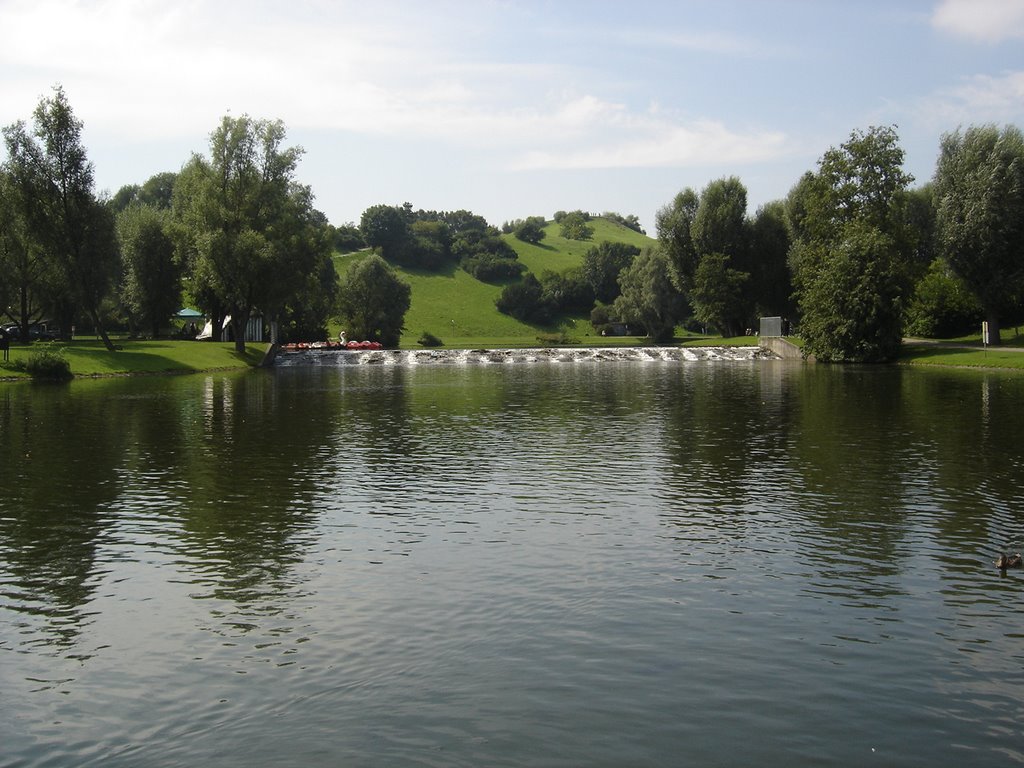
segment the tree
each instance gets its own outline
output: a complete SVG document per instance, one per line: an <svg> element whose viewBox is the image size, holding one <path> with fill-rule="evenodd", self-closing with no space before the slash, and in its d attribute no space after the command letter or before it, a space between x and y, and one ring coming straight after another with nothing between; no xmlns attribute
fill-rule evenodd
<svg viewBox="0 0 1024 768"><path fill-rule="evenodd" d="M117 233L123 262L122 300L128 312L140 323L148 327L154 338L158 336L161 328L180 307L182 270L175 254L175 245L169 233L170 213L145 204L134 203L117 215Z"/></svg>
<svg viewBox="0 0 1024 768"><path fill-rule="evenodd" d="M793 218L791 224L795 237L790 254L801 317L800 326L807 352L824 361L878 362L895 357L901 343L903 302L908 290L908 268L914 244L906 213L907 186L913 179L902 170L903 156L894 128L876 127L865 132L855 131L841 147L828 150L819 163L819 172L806 174L791 193L788 208Z"/></svg>
<svg viewBox="0 0 1024 768"><path fill-rule="evenodd" d="M685 316L686 302L673 284L669 259L661 250L648 248L643 250L620 276L621 295L614 302L615 313L624 321L642 325L650 338L657 342L672 340L675 327Z"/></svg>
<svg viewBox="0 0 1024 768"><path fill-rule="evenodd" d="M992 125L970 127L964 132L956 131L943 137L934 181L937 204L937 226L940 251L952 268L976 295L984 310L992 344L1000 344L1000 323L1005 315L1015 310L1024 292L1024 137L1016 126L1008 126L1001 131Z"/></svg>
<svg viewBox="0 0 1024 768"><path fill-rule="evenodd" d="M917 283L906 312L907 333L928 338L947 338L963 334L978 328L984 315L981 306L964 281L955 275L943 259L935 259L925 276Z"/></svg>
<svg viewBox="0 0 1024 768"><path fill-rule="evenodd" d="M173 200L173 190L178 174L171 172L162 172L153 176L142 185L134 184L122 186L109 202L115 213L119 213L134 203L148 205L158 209L171 209Z"/></svg>
<svg viewBox="0 0 1024 768"><path fill-rule="evenodd" d="M108 294L117 267L118 257L112 212L97 199L94 190L93 169L82 143L82 122L76 118L62 88L57 86L52 97L42 99L34 112L32 131L22 121L7 127L3 131L9 157L8 168L16 185L28 236L53 267L53 279L62 281L76 304L88 317L107 348L113 352L114 347L105 330L101 315L101 304Z"/></svg>
<svg viewBox="0 0 1024 768"><path fill-rule="evenodd" d="M852 222L843 228L843 236L837 242L804 244L800 304L802 315L800 330L808 351L822 361L876 362L890 360L898 354L902 338L902 307L906 286L903 277L906 256L891 237L866 222ZM814 279L805 278L813 273Z"/></svg>
<svg viewBox="0 0 1024 768"><path fill-rule="evenodd" d="M306 287L308 279L331 251L322 215L313 208L310 188L295 182L295 170L303 149L283 146L286 131L281 120L257 120L245 115L239 118L226 117L211 135L209 159L197 154L183 168L174 186L174 207L178 248L189 267L189 290L196 303L210 315L216 335L224 315L230 315L236 351L245 351L245 330L255 308L274 318Z"/></svg>
<svg viewBox="0 0 1024 768"><path fill-rule="evenodd" d="M602 218L619 224L640 234L646 234L640 223L637 215L631 214L624 216L616 212L607 211L602 214Z"/></svg>
<svg viewBox="0 0 1024 768"><path fill-rule="evenodd" d="M582 211L577 210L566 214L562 217L559 223L561 236L567 239L576 240L588 240L593 234L593 228L588 223L590 216Z"/></svg>
<svg viewBox="0 0 1024 768"><path fill-rule="evenodd" d="M753 300L747 288L751 281L749 264L750 229L746 216L747 190L737 177L730 177L711 181L702 192L691 225L692 244L697 259L689 295L696 316L704 322L713 325L726 336L739 336L752 320L754 312ZM701 306L704 301L710 302L709 306Z"/></svg>
<svg viewBox="0 0 1024 768"><path fill-rule="evenodd" d="M282 340L288 341L313 340L327 338L327 321L336 314L339 285L337 272L330 256L325 251L320 260L288 302L279 316L279 326ZM321 233L327 243L332 242L333 236L330 228L325 228Z"/></svg>
<svg viewBox="0 0 1024 768"><path fill-rule="evenodd" d="M365 243L372 248L377 248L385 259L395 262L401 258L401 251L405 249L412 240L410 206L393 206L380 204L366 209L361 216L359 228Z"/></svg>
<svg viewBox="0 0 1024 768"><path fill-rule="evenodd" d="M694 285L690 295L695 319L705 325L713 326L725 336L740 336L744 329L736 325L736 318L741 317L745 311L743 292L750 277L749 273L736 270L729 267L730 259L723 254L706 254L700 261L694 279Z"/></svg>
<svg viewBox="0 0 1024 768"><path fill-rule="evenodd" d="M788 255L791 244L790 232L786 220L785 201L777 200L759 207L751 226L750 264L751 280L750 288L757 316L793 316L795 309L792 299L793 287L788 262Z"/></svg>
<svg viewBox="0 0 1024 768"><path fill-rule="evenodd" d="M604 241L597 246L591 248L584 254L582 266L583 277L589 284L597 300L606 303L614 301L620 294L619 277L622 271L628 267L640 252L640 248L625 243Z"/></svg>
<svg viewBox="0 0 1024 768"><path fill-rule="evenodd" d="M527 272L521 281L509 285L504 288L496 301L496 307L501 313L509 315L523 322L543 324L551 320L553 308L545 296L543 286L533 273Z"/></svg>
<svg viewBox="0 0 1024 768"><path fill-rule="evenodd" d="M691 231L700 201L696 192L690 188L686 188L676 195L671 204L660 209L656 215L656 227L658 239L662 250L668 258L672 271L673 279L678 289L685 293L691 289L698 262L698 258Z"/></svg>
<svg viewBox="0 0 1024 768"><path fill-rule="evenodd" d="M595 301L594 293L589 283L583 276L581 268L569 268L561 273L548 270L543 271L540 277L540 282L542 286L544 302L550 306L553 312L584 313L591 311Z"/></svg>
<svg viewBox="0 0 1024 768"><path fill-rule="evenodd" d="M532 244L536 244L543 240L546 235L544 228L547 223L543 217L528 217L524 220L513 223L512 234L521 241Z"/></svg>
<svg viewBox="0 0 1024 768"><path fill-rule="evenodd" d="M355 224L350 222L336 227L331 227L332 241L333 246L339 253L348 253L360 250L366 246L361 231Z"/></svg>
<svg viewBox="0 0 1024 768"><path fill-rule="evenodd" d="M397 347L404 325L404 317L411 304L411 287L400 279L383 258L374 254L354 263L349 269L338 293L339 318L346 328L350 338L377 341L387 347Z"/></svg>
<svg viewBox="0 0 1024 768"><path fill-rule="evenodd" d="M53 283L52 266L45 260L43 252L31 242L18 189L11 174L0 169L0 317L17 322L21 330L20 337L27 340L29 326L43 318L48 306L49 286Z"/></svg>
<svg viewBox="0 0 1024 768"><path fill-rule="evenodd" d="M749 242L749 235L746 217L747 199L747 189L737 177L728 177L709 182L702 192L690 226L694 249L699 257L709 254L725 255L740 268L745 268Z"/></svg>

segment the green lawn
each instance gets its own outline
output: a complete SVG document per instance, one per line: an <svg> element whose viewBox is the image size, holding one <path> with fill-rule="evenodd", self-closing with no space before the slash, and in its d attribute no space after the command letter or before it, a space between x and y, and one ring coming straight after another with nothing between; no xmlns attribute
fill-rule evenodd
<svg viewBox="0 0 1024 768"><path fill-rule="evenodd" d="M945 344L920 344L910 343L904 344L898 361L903 364L919 366L941 366L987 368L1024 369L1024 351L1019 348L982 348L979 341L978 348L971 349Z"/></svg>
<svg viewBox="0 0 1024 768"><path fill-rule="evenodd" d="M583 258L587 251L605 241L622 242L642 248L656 244L655 240L616 223L603 219L597 218L588 223L595 229L592 237L586 241L569 240L559 234L560 226L552 222L545 227L545 237L538 245L532 245L519 240L512 235L502 236L516 251L521 262L533 273L539 277L545 270L560 272L581 265Z"/></svg>
<svg viewBox="0 0 1024 768"><path fill-rule="evenodd" d="M15 369L16 362L27 360L33 348L46 344L52 344L54 348L62 349L70 364L72 373L77 376L95 376L154 373L184 373L211 370L242 369L259 364L267 347L267 344L248 344L245 356L235 353L233 343L220 343L170 340L141 341L119 340L120 350L108 352L100 341L88 340L77 340L70 342L37 342L27 347L17 344L11 344L9 363L0 361L0 378L28 379L28 375Z"/></svg>

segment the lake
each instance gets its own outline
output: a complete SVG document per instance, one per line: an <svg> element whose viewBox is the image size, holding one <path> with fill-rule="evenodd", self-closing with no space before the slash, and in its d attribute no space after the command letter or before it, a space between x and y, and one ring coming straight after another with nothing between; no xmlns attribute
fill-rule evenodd
<svg viewBox="0 0 1024 768"><path fill-rule="evenodd" d="M248 373L78 381L66 386L0 385L0 766L638 766L947 765L1024 763L1024 571L1001 574L992 564L999 552L1024 550L1021 436L1024 432L1024 377L1015 374L883 367L832 367L768 361L686 363L656 361L296 368Z"/></svg>

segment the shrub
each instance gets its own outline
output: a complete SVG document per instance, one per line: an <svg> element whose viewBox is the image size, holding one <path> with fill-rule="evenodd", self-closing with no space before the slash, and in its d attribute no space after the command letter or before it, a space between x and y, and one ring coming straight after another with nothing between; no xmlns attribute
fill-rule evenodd
<svg viewBox="0 0 1024 768"><path fill-rule="evenodd" d="M528 272L520 283L515 283L505 287L496 302L497 309L501 312L511 316L523 322L545 323L550 321L552 314L552 308L543 295L543 289L540 283L534 275Z"/></svg>
<svg viewBox="0 0 1024 768"><path fill-rule="evenodd" d="M29 354L25 367L26 372L35 380L42 380L65 381L71 379L73 375L70 369L70 365L63 353L63 349L48 345L33 349Z"/></svg>
<svg viewBox="0 0 1024 768"><path fill-rule="evenodd" d="M461 261L461 268L481 282L498 282L516 279L520 277L526 268L523 264L514 259L496 257L489 254L478 256L464 257Z"/></svg>
<svg viewBox="0 0 1024 768"><path fill-rule="evenodd" d="M542 344L550 346L563 346L579 344L581 343L580 339L569 336L565 331L557 333L545 334L541 334L536 337L538 341Z"/></svg>

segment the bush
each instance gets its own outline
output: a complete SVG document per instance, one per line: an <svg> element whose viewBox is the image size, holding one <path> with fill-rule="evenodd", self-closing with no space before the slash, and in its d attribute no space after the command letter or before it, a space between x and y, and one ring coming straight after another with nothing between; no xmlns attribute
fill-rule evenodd
<svg viewBox="0 0 1024 768"><path fill-rule="evenodd" d="M63 349L48 345L33 349L29 355L25 367L26 372L35 380L67 381L73 377L68 360L64 357Z"/></svg>
<svg viewBox="0 0 1024 768"><path fill-rule="evenodd" d="M497 309L504 314L509 315L523 322L546 323L551 320L552 308L543 295L543 289L540 283L534 275L528 272L520 283L512 284L505 287L496 302Z"/></svg>
<svg viewBox="0 0 1024 768"><path fill-rule="evenodd" d="M580 339L569 336L565 331L557 333L545 334L541 334L536 337L541 344L548 346L559 346L576 345L581 343Z"/></svg>
<svg viewBox="0 0 1024 768"><path fill-rule="evenodd" d="M948 338L961 335L980 327L984 313L976 298L972 295L964 282L953 274L943 260L937 258L918 284L906 312L907 332L911 335L933 338Z"/></svg>
<svg viewBox="0 0 1024 768"><path fill-rule="evenodd" d="M526 269L522 263L514 259L495 257L488 254L484 254L480 256L464 257L461 262L461 268L481 282L499 282L519 278Z"/></svg>
<svg viewBox="0 0 1024 768"><path fill-rule="evenodd" d="M423 347L436 347L443 346L444 342L439 338L428 331L424 331L420 338L416 342Z"/></svg>

